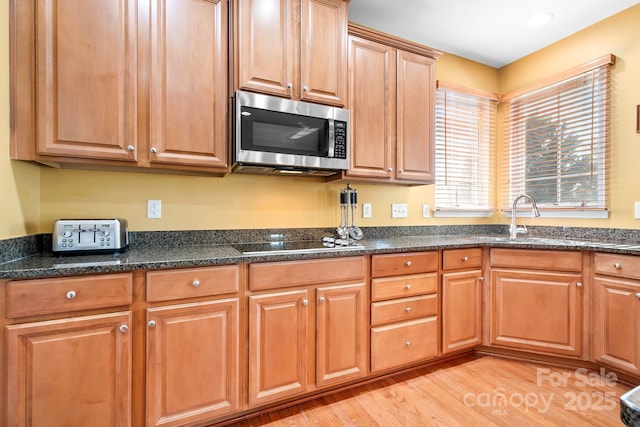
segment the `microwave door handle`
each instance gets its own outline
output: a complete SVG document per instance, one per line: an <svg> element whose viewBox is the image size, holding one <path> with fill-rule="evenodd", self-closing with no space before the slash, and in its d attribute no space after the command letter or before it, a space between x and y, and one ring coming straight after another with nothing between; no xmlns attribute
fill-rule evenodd
<svg viewBox="0 0 640 427"><path fill-rule="evenodd" d="M331 158L335 157L335 123L334 119L328 119L329 131L328 157Z"/></svg>

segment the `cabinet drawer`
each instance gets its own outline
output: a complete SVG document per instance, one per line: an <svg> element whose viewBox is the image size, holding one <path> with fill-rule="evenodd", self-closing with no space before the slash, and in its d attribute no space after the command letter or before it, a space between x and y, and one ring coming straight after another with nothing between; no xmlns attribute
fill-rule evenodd
<svg viewBox="0 0 640 427"><path fill-rule="evenodd" d="M431 317L374 328L371 331L371 368L373 372L395 367L410 363L428 359L438 355L437 316Z"/></svg>
<svg viewBox="0 0 640 427"><path fill-rule="evenodd" d="M13 318L67 312L81 310L130 305L132 301L132 274L127 272L122 274L115 274L29 280L9 281L7 285L7 318Z"/></svg>
<svg viewBox="0 0 640 427"><path fill-rule="evenodd" d="M575 251L543 250L511 249L492 249L490 257L491 266L534 269L557 271L568 271L581 272L582 268L582 253Z"/></svg>
<svg viewBox="0 0 640 427"><path fill-rule="evenodd" d="M466 248L464 249L452 249L443 251L443 260L442 262L444 270L460 269L465 268L476 268L481 266L482 260L482 250L479 248Z"/></svg>
<svg viewBox="0 0 640 427"><path fill-rule="evenodd" d="M411 274L430 272L437 270L438 262L437 252L432 252L414 252L394 254L376 255L372 255L372 277L380 277Z"/></svg>
<svg viewBox="0 0 640 427"><path fill-rule="evenodd" d="M371 308L371 324L375 326L387 323L410 320L422 317L437 315L437 294L430 294L432 295L398 299L372 303Z"/></svg>
<svg viewBox="0 0 640 427"><path fill-rule="evenodd" d="M594 270L596 274L601 274L613 276L640 279L640 257L629 255L608 254L596 253L594 260Z"/></svg>
<svg viewBox="0 0 640 427"><path fill-rule="evenodd" d="M364 257L348 257L346 258L339 258L297 261L288 261L251 264L249 275L249 286L251 290L261 290L297 286L305 286L325 283L348 282L362 282L366 275L366 263Z"/></svg>
<svg viewBox="0 0 640 427"><path fill-rule="evenodd" d="M228 293L238 292L240 279L239 266L235 265L221 266L175 270L153 271L147 272L146 281L147 301L151 302L216 295Z"/></svg>
<svg viewBox="0 0 640 427"><path fill-rule="evenodd" d="M373 301L414 296L424 294L433 293L437 291L437 273L428 273L426 274L420 274L397 277L387 278L372 279L372 293L371 297Z"/></svg>

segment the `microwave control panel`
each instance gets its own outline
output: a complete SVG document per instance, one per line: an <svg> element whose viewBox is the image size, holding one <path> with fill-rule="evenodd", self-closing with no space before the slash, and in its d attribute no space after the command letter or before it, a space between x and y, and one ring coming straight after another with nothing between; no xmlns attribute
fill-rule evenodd
<svg viewBox="0 0 640 427"><path fill-rule="evenodd" d="M336 158L347 159L347 137L346 139L347 131L347 122L335 120L334 125L335 138L334 153L334 157Z"/></svg>

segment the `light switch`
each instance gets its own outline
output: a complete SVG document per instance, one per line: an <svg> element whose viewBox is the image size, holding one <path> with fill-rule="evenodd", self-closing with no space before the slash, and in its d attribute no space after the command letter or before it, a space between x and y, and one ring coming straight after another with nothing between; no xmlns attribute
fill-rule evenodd
<svg viewBox="0 0 640 427"><path fill-rule="evenodd" d="M634 218L636 219L640 219L640 202L635 202L635 214Z"/></svg>

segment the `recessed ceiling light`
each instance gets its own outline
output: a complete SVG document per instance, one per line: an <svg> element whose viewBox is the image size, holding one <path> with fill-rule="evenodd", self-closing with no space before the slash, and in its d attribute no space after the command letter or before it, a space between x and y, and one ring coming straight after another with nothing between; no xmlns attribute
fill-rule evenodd
<svg viewBox="0 0 640 427"><path fill-rule="evenodd" d="M549 13L540 13L535 15L527 22L526 26L529 28L535 28L540 27L550 22L553 18L553 14Z"/></svg>

